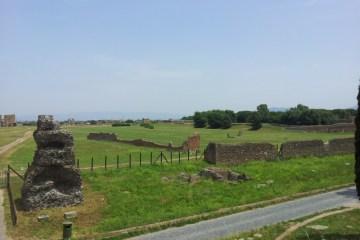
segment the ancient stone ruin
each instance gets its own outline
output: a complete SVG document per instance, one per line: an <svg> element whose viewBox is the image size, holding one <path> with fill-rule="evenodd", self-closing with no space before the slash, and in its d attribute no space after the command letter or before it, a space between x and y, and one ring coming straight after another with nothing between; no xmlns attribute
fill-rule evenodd
<svg viewBox="0 0 360 240"><path fill-rule="evenodd" d="M250 180L250 178L246 175L243 173L239 173L235 172L225 169L217 168L214 167L210 168L206 168L202 169L199 173L199 176L209 178L215 181L225 181L225 180L229 181L233 181L237 182Z"/></svg>
<svg viewBox="0 0 360 240"><path fill-rule="evenodd" d="M163 148L168 150L169 151L195 151L199 149L200 147L200 135L196 133L192 136L188 137L187 140L185 140L181 146L175 146L171 143L166 144L162 144L143 139L137 139L131 140L119 139L116 134L112 133L89 133L87 137L88 140L105 141L121 142L122 143L131 144L137 146L146 147L159 148Z"/></svg>
<svg viewBox="0 0 360 240"><path fill-rule="evenodd" d="M79 170L74 167L75 159L73 145L73 138L72 134L59 128L59 124L55 121L51 115L38 115L37 129L33 134L37 147L31 166L26 170L24 184L22 188L22 205L25 210L31 210L55 207L60 207L82 203L83 197L81 187L81 179Z"/></svg>

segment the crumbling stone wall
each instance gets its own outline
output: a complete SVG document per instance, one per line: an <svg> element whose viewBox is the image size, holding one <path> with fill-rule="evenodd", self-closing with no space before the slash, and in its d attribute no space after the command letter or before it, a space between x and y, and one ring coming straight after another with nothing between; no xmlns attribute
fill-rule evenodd
<svg viewBox="0 0 360 240"><path fill-rule="evenodd" d="M91 140L104 141L118 141L116 134L112 133L89 133L87 137L87 139Z"/></svg>
<svg viewBox="0 0 360 240"><path fill-rule="evenodd" d="M199 149L200 147L200 136L199 134L195 134L192 136L188 137L188 139L183 143L182 147L184 151L194 151Z"/></svg>
<svg viewBox="0 0 360 240"><path fill-rule="evenodd" d="M328 154L332 155L343 154L350 154L355 152L355 143L354 138L345 138L343 139L334 139L329 141L328 146Z"/></svg>
<svg viewBox="0 0 360 240"><path fill-rule="evenodd" d="M196 134L190 137L180 146L173 146L172 143L166 144L161 144L147 140L143 139L126 140L117 138L116 134L112 133L89 133L87 137L87 139L91 140L104 141L111 141L118 142L135 145L136 146L148 147L157 148L164 148L169 150L170 151L194 151L200 148L200 135Z"/></svg>
<svg viewBox="0 0 360 240"><path fill-rule="evenodd" d="M74 167L75 157L73 147L73 137L71 133L59 129L59 124L53 120L53 117L49 115L41 115L38 118L37 129L33 134L37 147L31 166L26 170L24 183L22 187L22 205L25 210L30 210L54 207L60 207L82 203L83 197L81 187L81 179L79 170Z"/></svg>
<svg viewBox="0 0 360 240"><path fill-rule="evenodd" d="M355 131L355 127L354 123L337 123L339 124L327 125L320 125L300 126L294 126L288 127L285 129L292 130L298 130L310 132L353 132Z"/></svg>
<svg viewBox="0 0 360 240"><path fill-rule="evenodd" d="M280 157L284 159L289 158L297 157L314 156L322 156L326 155L326 152L324 142L321 140L311 140L309 141L293 141L287 142L282 144L280 148Z"/></svg>
<svg viewBox="0 0 360 240"><path fill-rule="evenodd" d="M235 144L225 144L209 143L205 151L205 160L211 163L215 163L238 164L243 163L252 160L273 160L277 158L277 150L275 146L271 144L267 143L257 143Z"/></svg>

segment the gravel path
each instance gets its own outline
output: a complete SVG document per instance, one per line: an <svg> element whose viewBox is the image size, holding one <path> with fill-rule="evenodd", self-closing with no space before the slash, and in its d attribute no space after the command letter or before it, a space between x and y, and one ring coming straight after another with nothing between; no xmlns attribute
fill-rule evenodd
<svg viewBox="0 0 360 240"><path fill-rule="evenodd" d="M265 226L306 216L357 202L355 187L350 187L330 192L302 198L295 200L277 204L262 208L247 211L231 215L204 221L198 223L186 225L182 227L171 228L157 232L151 233L136 237L130 239L135 240L208 240L217 239L237 234L241 232L253 230Z"/></svg>
<svg viewBox="0 0 360 240"><path fill-rule="evenodd" d="M6 145L0 147L0 155L1 155L13 148L19 144L30 138L32 135L32 131L27 131L24 135L23 137L19 138L12 142Z"/></svg>

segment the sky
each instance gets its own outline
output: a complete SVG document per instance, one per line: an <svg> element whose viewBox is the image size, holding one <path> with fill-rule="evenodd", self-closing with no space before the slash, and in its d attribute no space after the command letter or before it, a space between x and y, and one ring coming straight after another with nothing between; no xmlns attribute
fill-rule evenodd
<svg viewBox="0 0 360 240"><path fill-rule="evenodd" d="M184 0L121 0L117 1L73 0L54 1L42 0L0 0L0 114L11 113L22 115L56 113L120 112L135 113L157 113L189 115L196 111L213 109L252 110L259 104L266 103L270 107L291 107L300 103L315 108L347 108L355 106L360 76L360 0L279 0L275 1L269 0L208 0L204 1Z"/></svg>

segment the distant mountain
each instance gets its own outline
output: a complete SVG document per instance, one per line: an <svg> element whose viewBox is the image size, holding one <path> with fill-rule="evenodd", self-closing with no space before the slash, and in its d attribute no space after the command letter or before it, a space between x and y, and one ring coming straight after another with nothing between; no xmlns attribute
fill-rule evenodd
<svg viewBox="0 0 360 240"><path fill-rule="evenodd" d="M72 118L79 121L94 120L116 120L137 119L148 118L154 120L180 119L183 115L182 114L166 113L144 112L77 112L75 113L60 113L56 114L48 113L38 113L41 114L50 114L54 115L55 119L59 121L63 121ZM37 114L31 114L21 115L16 115L17 121L33 121L37 120Z"/></svg>

